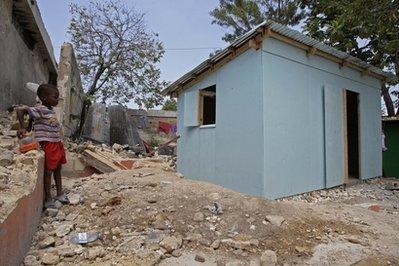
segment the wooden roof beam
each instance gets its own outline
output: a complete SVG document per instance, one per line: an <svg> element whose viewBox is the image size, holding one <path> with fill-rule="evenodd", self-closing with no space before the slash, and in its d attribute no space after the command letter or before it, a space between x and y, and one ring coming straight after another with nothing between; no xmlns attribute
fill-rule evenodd
<svg viewBox="0 0 399 266"><path fill-rule="evenodd" d="M260 33L259 35L258 35L253 38L249 40L249 47L252 48L256 50L260 49L262 42L263 37L262 36Z"/></svg>
<svg viewBox="0 0 399 266"><path fill-rule="evenodd" d="M370 75L371 72L369 68L366 68L361 72L362 76L369 75Z"/></svg>
<svg viewBox="0 0 399 266"><path fill-rule="evenodd" d="M272 32L270 28L261 27L257 29L257 32L260 33L261 37L263 38L267 38L271 36Z"/></svg>
<svg viewBox="0 0 399 266"><path fill-rule="evenodd" d="M344 59L339 63L340 67L340 68L349 66L349 63L346 58Z"/></svg>
<svg viewBox="0 0 399 266"><path fill-rule="evenodd" d="M315 54L317 50L315 47L309 47L306 52L307 56L309 57L315 55Z"/></svg>

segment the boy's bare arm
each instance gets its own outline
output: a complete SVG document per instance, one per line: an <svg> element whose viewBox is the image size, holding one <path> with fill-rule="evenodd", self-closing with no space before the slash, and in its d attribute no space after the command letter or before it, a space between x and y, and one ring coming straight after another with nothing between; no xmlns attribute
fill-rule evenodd
<svg viewBox="0 0 399 266"><path fill-rule="evenodd" d="M20 129L21 127L20 133L23 133L23 131L26 131L26 127L24 119L24 117L27 113L28 115L27 107L17 107L16 110L17 117L20 124Z"/></svg>

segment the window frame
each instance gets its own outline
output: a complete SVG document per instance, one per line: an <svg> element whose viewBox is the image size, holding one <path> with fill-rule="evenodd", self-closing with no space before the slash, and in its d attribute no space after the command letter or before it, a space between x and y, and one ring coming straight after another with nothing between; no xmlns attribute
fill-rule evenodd
<svg viewBox="0 0 399 266"><path fill-rule="evenodd" d="M199 95L198 100L199 98L198 107L198 119L200 128L211 128L215 127L216 123L216 84L215 84L199 90ZM213 97L210 95L214 95L215 99L215 112L214 123L212 124L204 124L204 98L207 97ZM214 87L214 92L213 92L208 89L213 89Z"/></svg>

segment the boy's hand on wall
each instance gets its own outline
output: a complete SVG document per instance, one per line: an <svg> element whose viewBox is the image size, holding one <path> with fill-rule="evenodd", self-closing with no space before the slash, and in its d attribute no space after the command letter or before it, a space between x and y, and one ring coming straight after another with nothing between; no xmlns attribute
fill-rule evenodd
<svg viewBox="0 0 399 266"><path fill-rule="evenodd" d="M19 128L17 132L17 136L20 140L21 139L25 136L27 131L25 130L27 129L21 128L20 129Z"/></svg>

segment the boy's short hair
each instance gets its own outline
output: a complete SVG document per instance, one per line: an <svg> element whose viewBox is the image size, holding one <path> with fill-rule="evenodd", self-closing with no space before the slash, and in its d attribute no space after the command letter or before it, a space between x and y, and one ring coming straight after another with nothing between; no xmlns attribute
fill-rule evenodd
<svg viewBox="0 0 399 266"><path fill-rule="evenodd" d="M54 90L58 90L58 89L55 85L49 84L42 84L38 87L37 91L37 95L42 102L43 100L43 98L49 91Z"/></svg>

